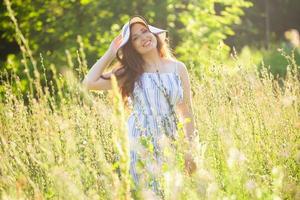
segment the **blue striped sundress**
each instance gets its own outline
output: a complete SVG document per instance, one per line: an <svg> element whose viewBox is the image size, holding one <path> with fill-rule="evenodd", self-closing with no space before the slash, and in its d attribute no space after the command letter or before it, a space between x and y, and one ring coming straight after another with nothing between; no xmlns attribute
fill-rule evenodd
<svg viewBox="0 0 300 200"><path fill-rule="evenodd" d="M177 130L177 117L175 111L175 106L183 101L183 90L181 80L178 72L177 61L173 72L160 73L156 72L144 72L135 83L133 91L130 100L132 107L132 111L128 119L128 131L130 146L130 173L133 178L135 184L139 183L140 176L142 172L138 172L137 167L139 161L144 158L139 151L143 151L139 147L141 142L140 138L145 135L152 142L154 162L159 166L161 166L162 162L159 155L159 141L163 134L171 138L176 138ZM156 169L148 169L149 173L154 170ZM152 182L147 185L151 186ZM152 186L152 188L156 186ZM154 190L158 190L154 188Z"/></svg>

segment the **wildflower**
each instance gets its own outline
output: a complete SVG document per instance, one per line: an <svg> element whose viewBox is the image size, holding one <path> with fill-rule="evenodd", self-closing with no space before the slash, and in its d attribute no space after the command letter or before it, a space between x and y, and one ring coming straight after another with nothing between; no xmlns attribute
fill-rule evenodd
<svg viewBox="0 0 300 200"><path fill-rule="evenodd" d="M149 189L146 189L142 191L142 193L143 199L148 200L157 200L160 198L154 193L155 192Z"/></svg>
<svg viewBox="0 0 300 200"><path fill-rule="evenodd" d="M44 122L44 126L49 127L49 125L50 125L48 120L45 120Z"/></svg>
<svg viewBox="0 0 300 200"><path fill-rule="evenodd" d="M213 180L214 178L211 173L204 169L200 169L198 170L199 178L200 180L204 182L209 182Z"/></svg>
<svg viewBox="0 0 300 200"><path fill-rule="evenodd" d="M260 188L256 188L255 193L255 194L258 199L262 198L262 194L263 194L261 189Z"/></svg>
<svg viewBox="0 0 300 200"><path fill-rule="evenodd" d="M166 189L166 199L176 199L176 198L180 192L183 185L183 177L181 173L177 171L174 171L170 172L165 172L164 174Z"/></svg>
<svg viewBox="0 0 300 200"><path fill-rule="evenodd" d="M217 193L218 189L219 189L217 183L213 182L214 183L210 183L207 188L206 193L209 200L213 195Z"/></svg>
<svg viewBox="0 0 300 200"><path fill-rule="evenodd" d="M146 167L147 171L151 173L155 176L156 176L156 177L160 175L161 169L161 167L157 164L159 163L153 162L147 162Z"/></svg>
<svg viewBox="0 0 300 200"><path fill-rule="evenodd" d="M254 180L250 179L251 180L248 180L245 184L246 189L250 192L254 191L256 188L256 182Z"/></svg>
<svg viewBox="0 0 300 200"><path fill-rule="evenodd" d="M14 116L13 112L10 110L9 110L6 115L8 119L9 118L13 118Z"/></svg>
<svg viewBox="0 0 300 200"><path fill-rule="evenodd" d="M170 146L170 141L168 137L164 134L163 134L158 141L158 143L161 148L165 148Z"/></svg>
<svg viewBox="0 0 300 200"><path fill-rule="evenodd" d="M280 153L282 157L287 159L288 158L290 157L290 153L289 150L285 149L282 149L280 152Z"/></svg>
<svg viewBox="0 0 300 200"><path fill-rule="evenodd" d="M68 129L69 128L69 124L65 121L62 121L59 125L59 129L62 131Z"/></svg>
<svg viewBox="0 0 300 200"><path fill-rule="evenodd" d="M274 189L279 190L282 186L284 174L283 169L281 167L277 166L278 167L273 167L272 171L273 183Z"/></svg>
<svg viewBox="0 0 300 200"><path fill-rule="evenodd" d="M281 101L281 102L284 107L288 107L292 105L297 99L297 97L295 96L286 96L282 98Z"/></svg>
<svg viewBox="0 0 300 200"><path fill-rule="evenodd" d="M226 147L234 146L233 145L233 140L232 135L229 131L222 127L220 128L219 128L218 132L220 136L222 141Z"/></svg>
<svg viewBox="0 0 300 200"><path fill-rule="evenodd" d="M236 165L240 165L245 164L243 163L247 160L245 156L245 155L236 148L233 147L229 149L229 157L227 161L227 163L229 167L229 168L233 168Z"/></svg>
<svg viewBox="0 0 300 200"><path fill-rule="evenodd" d="M273 195L272 199L275 200L282 200L278 195L274 194Z"/></svg>

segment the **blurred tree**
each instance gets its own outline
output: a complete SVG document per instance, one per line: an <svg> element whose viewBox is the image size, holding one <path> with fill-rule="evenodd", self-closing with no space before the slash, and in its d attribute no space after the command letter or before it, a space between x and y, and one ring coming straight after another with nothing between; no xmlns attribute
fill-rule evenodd
<svg viewBox="0 0 300 200"><path fill-rule="evenodd" d="M243 8L251 6L251 3L243 0L208 0L204 1L200 0L192 0L188 1L172 1L169 5L169 9L175 11L170 11L168 18L172 32L178 34L174 37L178 40L176 46L176 51L184 62L190 63L190 66L194 66L195 71L199 71L202 64L202 69L213 64L214 60L222 60L227 57L230 49L223 42L227 37L234 34L232 27L233 24L238 24L241 22L240 18L244 13ZM175 19L174 25L172 27L172 20Z"/></svg>
<svg viewBox="0 0 300 200"><path fill-rule="evenodd" d="M124 23L128 20L130 15L137 14L145 15L151 22L156 22L158 26L167 27L166 10L166 1L125 1L119 1L115 0L109 1L61 1L55 0L51 1L47 1L38 0L34 1L28 0L14 0L12 6L21 30L29 41L32 50L38 54L41 53L47 57L46 61L56 63L61 65L65 65L65 50L68 49L75 58L78 47L76 40L78 34L83 37L83 42L87 55L87 59L90 64L97 58L101 56L108 46L112 38L117 35ZM0 17L1 43L7 43L6 47L2 46L1 48L6 51L1 54L1 60L4 61L9 53L17 53L16 44L14 39L15 31L6 11L4 3L2 3L0 9L1 10ZM156 12L158 10L162 12Z"/></svg>
<svg viewBox="0 0 300 200"><path fill-rule="evenodd" d="M284 32L292 28L296 29L300 31L300 0L263 0L265 1L257 0L250 0L254 6L245 10L245 14L242 18L243 23L239 25L233 25L233 30L238 33L226 39L226 43L230 46L235 46L239 51L244 45L249 45L257 47L267 47L270 43L285 39L284 38Z"/></svg>
<svg viewBox="0 0 300 200"><path fill-rule="evenodd" d="M82 40L87 56L88 65L91 65L96 59L102 55L107 48L112 38L118 34L123 24L128 20L130 15L136 14L140 14L146 17L150 23L170 30L172 46L184 61L191 61L197 64L206 62L205 56L198 56L209 51L207 50L216 48L229 35L233 35L232 25L240 22L240 17L243 13L242 9L251 5L244 0L183 0L167 0L163 1L153 0L148 0L132 1L128 0L120 1L115 0L107 1L73 0L67 1L51 0L14 0L12 6L19 24L20 28L28 40L32 50L36 53L35 57L39 57L39 53L43 54L46 63L54 63L58 66L66 66L65 51L69 50L75 62L78 45L76 39L78 35L82 35ZM7 41L14 41L14 29L6 12L1 12L0 17L2 22L0 26L2 40ZM215 5L221 5L216 14ZM1 10L5 11L4 4L1 4Z"/></svg>

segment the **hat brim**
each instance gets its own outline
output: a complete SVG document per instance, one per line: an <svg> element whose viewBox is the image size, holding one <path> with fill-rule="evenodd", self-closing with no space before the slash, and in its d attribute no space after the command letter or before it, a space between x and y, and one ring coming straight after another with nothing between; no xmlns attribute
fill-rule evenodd
<svg viewBox="0 0 300 200"><path fill-rule="evenodd" d="M162 29L149 25L145 19L143 17L139 16L134 16L123 26L121 34L122 36L122 41L117 51L119 51L128 41L130 37L130 26L135 23L142 23L147 27L149 28L150 32L159 36L161 40L165 40L167 36L167 30Z"/></svg>

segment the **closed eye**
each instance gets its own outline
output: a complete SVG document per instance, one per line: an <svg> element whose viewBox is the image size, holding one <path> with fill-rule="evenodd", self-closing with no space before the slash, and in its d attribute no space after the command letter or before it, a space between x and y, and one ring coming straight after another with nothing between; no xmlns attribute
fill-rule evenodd
<svg viewBox="0 0 300 200"><path fill-rule="evenodd" d="M150 31L147 29L142 29L142 33L145 33ZM134 41L139 37L134 36L132 39Z"/></svg>

